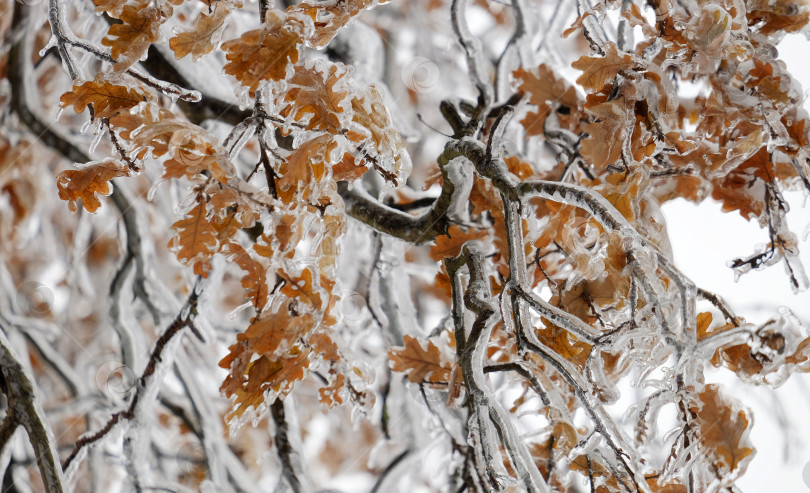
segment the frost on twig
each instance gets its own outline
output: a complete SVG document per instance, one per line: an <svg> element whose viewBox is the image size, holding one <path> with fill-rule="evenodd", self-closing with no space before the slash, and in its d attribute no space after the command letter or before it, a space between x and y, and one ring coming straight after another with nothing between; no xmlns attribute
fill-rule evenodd
<svg viewBox="0 0 810 493"><path fill-rule="evenodd" d="M703 375L708 366L728 369L747 385L781 386L794 373L810 370L810 332L786 309L763 323L746 322L743 309L696 285L673 255L661 206L677 197L698 203L710 197L768 232L764 247L730 264L737 275L783 262L794 290L808 287L782 192L807 185L808 118L799 87L774 49L787 33L808 30L808 16L802 6L606 2L381 2L370 0L279 2L145 0L72 2L11 2L0 22L7 49L0 62L9 83L0 88L0 205L2 322L22 334L31 352L3 359L27 369L14 388L3 374L9 409L0 425L1 463L11 465L2 482L25 481L19 465L30 462L17 407L41 400L47 412L34 414L27 442L45 444L53 460L39 461L44 484L61 471L54 450L63 450L71 488L92 491L116 489L192 491L319 490L347 481L364 490L563 491L578 489L606 492L731 492L755 456L751 412ZM187 327L201 343L175 347ZM658 415L671 407L675 424L665 429ZM36 427L55 432L45 442Z"/></svg>
<svg viewBox="0 0 810 493"><path fill-rule="evenodd" d="M3 392L8 400L8 407L3 423L0 427L3 439L0 443L4 448L9 445L8 440L17 426L23 427L28 435L29 441L33 448L45 491L49 493L61 493L64 489L64 479L56 448L56 441L42 410L35 384L29 370L24 367L7 336L8 327L2 326L0 330L0 366L3 378Z"/></svg>

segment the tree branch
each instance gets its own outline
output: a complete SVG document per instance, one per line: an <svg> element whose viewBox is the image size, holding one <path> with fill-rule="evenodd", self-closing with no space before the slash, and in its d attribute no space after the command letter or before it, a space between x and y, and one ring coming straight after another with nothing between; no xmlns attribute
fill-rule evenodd
<svg viewBox="0 0 810 493"><path fill-rule="evenodd" d="M44 486L47 493L61 493L64 489L64 481L62 469L60 466L53 432L48 425L38 401L38 394L34 381L11 346L10 342L6 336L8 328L0 326L0 367L6 386L5 390L9 403L9 414L1 427L7 439L18 425L23 426L28 434L30 442L33 448Z"/></svg>

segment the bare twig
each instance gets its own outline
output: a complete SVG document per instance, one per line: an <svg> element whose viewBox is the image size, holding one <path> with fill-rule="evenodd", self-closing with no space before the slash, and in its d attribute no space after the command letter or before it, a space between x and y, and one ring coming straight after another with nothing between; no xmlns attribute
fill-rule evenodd
<svg viewBox="0 0 810 493"><path fill-rule="evenodd" d="M196 316L197 304L200 293L199 283L192 291L184 307L175 319L157 340L146 366L138 381L138 386L128 408L114 413L107 422L100 430L83 436L78 440L70 454L63 463L63 467L66 471L85 448L91 446L105 437L118 425L135 418L140 406L144 406L144 394L153 391L156 383L154 376L158 366L163 360L163 354L170 342L183 328L188 327L193 333L198 334L192 320Z"/></svg>

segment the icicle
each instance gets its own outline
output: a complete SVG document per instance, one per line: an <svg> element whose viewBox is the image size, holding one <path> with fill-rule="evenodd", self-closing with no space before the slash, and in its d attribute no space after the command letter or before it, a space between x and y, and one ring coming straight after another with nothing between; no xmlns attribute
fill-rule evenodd
<svg viewBox="0 0 810 493"><path fill-rule="evenodd" d="M239 107L240 111L244 111L250 104L252 100L250 97L248 89L244 87L240 87L237 91L236 95L238 99L239 103Z"/></svg>
<svg viewBox="0 0 810 493"><path fill-rule="evenodd" d="M153 183L150 187L147 193L147 200L151 202L153 199L158 187L162 182L164 180L160 179L159 179Z"/></svg>
<svg viewBox="0 0 810 493"><path fill-rule="evenodd" d="M50 49L51 49L57 46L57 40L56 36L52 35L51 36L47 44L39 51L39 55L40 57L44 57Z"/></svg>
<svg viewBox="0 0 810 493"><path fill-rule="evenodd" d="M236 136L235 140L230 146L228 150L228 155L229 159L235 159L250 139L254 134L256 130L253 119L249 119L239 124L233 131L232 135Z"/></svg>
<svg viewBox="0 0 810 493"><path fill-rule="evenodd" d="M94 155L97 148L106 132L106 128L102 127L97 130L95 134L92 142L89 148L89 153L92 157Z"/></svg>
<svg viewBox="0 0 810 493"><path fill-rule="evenodd" d="M80 128L80 133L85 135L93 123L93 121L91 120L87 120Z"/></svg>
<svg viewBox="0 0 810 493"><path fill-rule="evenodd" d="M55 111L53 119L53 123L57 123L64 111L64 107L60 107Z"/></svg>

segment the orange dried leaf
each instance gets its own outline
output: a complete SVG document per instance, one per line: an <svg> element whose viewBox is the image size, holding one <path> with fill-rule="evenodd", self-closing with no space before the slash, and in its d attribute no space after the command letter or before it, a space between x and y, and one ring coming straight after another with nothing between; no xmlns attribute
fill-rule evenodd
<svg viewBox="0 0 810 493"><path fill-rule="evenodd" d="M309 38L307 43L314 48L323 48L332 40L339 30L364 9L373 5L376 0L346 0L334 2L319 2L305 1L294 7L292 7L287 11L297 11L309 16L316 23L314 32Z"/></svg>
<svg viewBox="0 0 810 493"><path fill-rule="evenodd" d="M285 285L282 289L282 293L290 297L309 304L316 309L322 308L322 299L320 291L313 281L313 271L306 267L302 272L300 278L288 279Z"/></svg>
<svg viewBox="0 0 810 493"><path fill-rule="evenodd" d="M399 132L393 127L388 110L384 104L380 92L371 85L363 98L352 98L353 121L359 128L354 137L350 134L350 138L356 142L360 143L369 138L373 144L366 152L376 161L375 168L388 181L398 186L403 178L409 173L411 164Z"/></svg>
<svg viewBox="0 0 810 493"><path fill-rule="evenodd" d="M590 354L592 347L588 344L578 340L566 330L553 324L545 318L540 318L545 328L535 331L540 341L564 358L581 368L584 368Z"/></svg>
<svg viewBox="0 0 810 493"><path fill-rule="evenodd" d="M294 351L288 355L277 359L273 359L263 356L249 364L246 371L247 381L240 387L235 388L230 393L228 388L222 389L229 395L236 395L233 409L226 419L240 418L249 408L257 408L265 401L264 392L271 390L279 394L286 394L290 392L295 382L302 379L306 376L309 365L309 351Z"/></svg>
<svg viewBox="0 0 810 493"><path fill-rule="evenodd" d="M588 457L585 455L579 455L572 460L570 466L571 470L575 471L588 477L592 477L594 481L604 482L604 484L608 489L604 491L620 491L617 479L606 465L600 459L595 456Z"/></svg>
<svg viewBox="0 0 810 493"><path fill-rule="evenodd" d="M435 261L440 261L446 258L453 258L459 255L463 246L467 241L485 238L489 232L471 227L467 232L457 225L452 225L449 229L447 234L436 237L435 244L430 249L430 257Z"/></svg>
<svg viewBox="0 0 810 493"><path fill-rule="evenodd" d="M361 159L359 163L351 153L344 153L343 159L332 167L333 179L336 181L353 181L363 176L368 169L363 163Z"/></svg>
<svg viewBox="0 0 810 493"><path fill-rule="evenodd" d="M233 8L233 4L225 1L218 1L212 5L213 11L207 14L203 9L195 20L191 29L179 33L169 41L170 47L174 52L176 58L180 59L191 54L194 61L212 52L218 43L226 24L226 20Z"/></svg>
<svg viewBox="0 0 810 493"><path fill-rule="evenodd" d="M290 116L299 122L306 118L306 129L311 130L324 130L333 134L338 134L344 128L345 102L349 93L345 80L346 70L335 64L331 64L324 68L321 64L311 68L296 66L294 75L288 82L290 88L286 94L280 115L285 117Z"/></svg>
<svg viewBox="0 0 810 493"><path fill-rule="evenodd" d="M129 68L139 60L144 57L150 45L160 37L159 27L165 20L163 13L158 7L151 5L146 6L140 5L125 5L121 10L118 19L122 22L111 25L106 36L102 40L102 44L111 48L111 57L117 61L114 67L116 71L122 72Z"/></svg>
<svg viewBox="0 0 810 493"><path fill-rule="evenodd" d="M252 257L244 248L237 244L233 243L229 243L227 247L229 253L233 254L233 261L246 273L240 282L244 288L253 305L257 310L261 311L266 304L268 299L268 289L265 266L260 262Z"/></svg>
<svg viewBox="0 0 810 493"><path fill-rule="evenodd" d="M798 344L796 349L792 355L787 356L785 360L787 364L792 364L799 365L809 360L810 358L810 337L807 337Z"/></svg>
<svg viewBox="0 0 810 493"><path fill-rule="evenodd" d="M206 206L201 202L189 212L187 217L176 222L171 227L178 233L170 240L168 247L174 250L179 261L188 264L193 264L195 274L207 277L207 273L210 268L210 257L215 252L217 244L217 231L206 218Z"/></svg>
<svg viewBox="0 0 810 493"><path fill-rule="evenodd" d="M598 92L621 71L629 69L636 65L629 53L620 55L615 44L611 43L606 43L607 51L604 57L597 57L583 56L571 64L573 68L583 71L583 74L575 81L582 87L592 92Z"/></svg>
<svg viewBox="0 0 810 493"><path fill-rule="evenodd" d="M689 491L685 485L675 482L666 483L662 485L657 478L652 478L648 477L647 480L648 485L652 490L653 493L686 493Z"/></svg>
<svg viewBox="0 0 810 493"><path fill-rule="evenodd" d="M88 105L92 106L94 118L109 118L136 106L142 102L155 99L147 92L138 90L106 80L104 73L99 73L94 80L74 85L72 90L62 95L60 99L62 107L73 106L75 113L81 113Z"/></svg>
<svg viewBox="0 0 810 493"><path fill-rule="evenodd" d="M696 320L696 329L697 339L699 340L703 338L707 335L709 326L711 325L713 317L711 312L702 312L697 315Z"/></svg>
<svg viewBox="0 0 810 493"><path fill-rule="evenodd" d="M513 76L520 82L519 91L530 96L529 102L539 108L538 113L531 113L521 122L529 135L538 135L542 133L542 123L550 110L548 102L558 103L574 110L578 107L578 97L575 89L562 78L558 77L547 65L541 64L536 70L528 71L521 68L514 72Z"/></svg>
<svg viewBox="0 0 810 493"><path fill-rule="evenodd" d="M582 141L581 154L589 160L597 169L600 173L607 166L616 162L620 158L625 137L625 122L627 117L622 98L588 108L587 112L594 116L597 120L584 126L584 130L588 133L588 137Z"/></svg>
<svg viewBox="0 0 810 493"><path fill-rule="evenodd" d="M691 406L690 410L697 415L696 421L699 427L700 440L706 454L710 457L717 470L724 475L732 474L745 469L752 458L755 452L749 442L748 437L750 423L744 410L734 411L731 404L724 399L720 393L717 385L707 385L699 395L700 405Z"/></svg>
<svg viewBox="0 0 810 493"><path fill-rule="evenodd" d="M292 300L286 300L276 311L263 313L251 322L248 328L240 338L246 341L248 349L254 353L273 356L280 350L285 351L294 346L299 339L304 338L312 331L315 325L315 319L309 314L304 314L297 316L292 316L290 312Z"/></svg>
<svg viewBox="0 0 810 493"><path fill-rule="evenodd" d="M268 11L265 23L262 28L246 32L240 38L226 42L222 46L228 61L223 68L226 73L234 76L243 86L248 87L252 97L261 82L268 80L281 80L287 78L290 68L298 62L303 42L304 23L294 16L288 16L282 12Z"/></svg>
<svg viewBox="0 0 810 493"><path fill-rule="evenodd" d="M325 175L326 167L333 162L332 151L335 146L332 135L323 134L305 142L289 156L282 164L280 171L281 176L277 181L278 196L286 203L292 203L296 192L306 188L310 185L321 181Z"/></svg>
<svg viewBox="0 0 810 493"><path fill-rule="evenodd" d="M63 200L68 200L70 209L75 212L77 209L76 202L81 198L84 209L91 213L96 211L101 204L96 194L106 196L112 193L110 181L115 178L129 175L129 169L120 167L116 161L110 159L90 165L79 170L67 170L60 173L57 178L57 185L59 197Z"/></svg>
<svg viewBox="0 0 810 493"><path fill-rule="evenodd" d="M404 347L398 348L392 348L389 352L389 358L393 363L393 371L406 373L410 382L417 383L431 383L436 384L449 382L450 370L450 364L442 361L440 350L432 341L428 341L427 349L423 348L422 344L418 339L406 334L403 339Z"/></svg>

